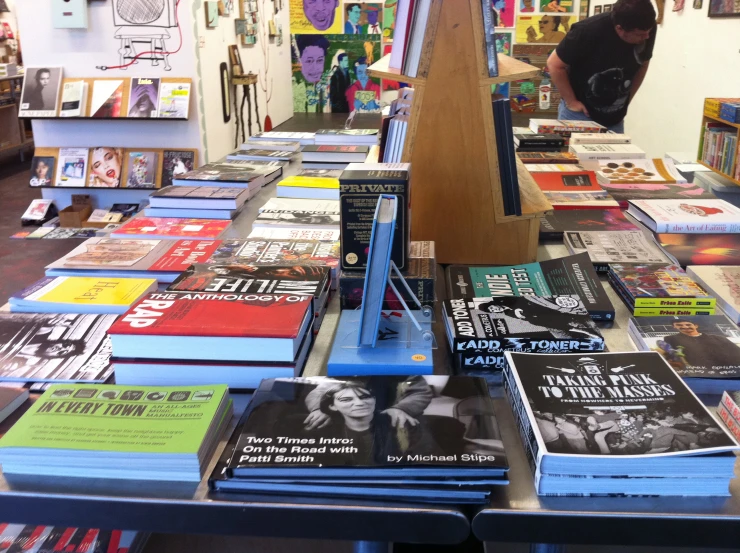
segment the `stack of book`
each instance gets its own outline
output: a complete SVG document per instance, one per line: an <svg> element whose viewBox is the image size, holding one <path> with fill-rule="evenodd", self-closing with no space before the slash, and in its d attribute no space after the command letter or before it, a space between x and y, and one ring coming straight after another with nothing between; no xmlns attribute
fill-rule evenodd
<svg viewBox="0 0 740 553"><path fill-rule="evenodd" d="M189 239L214 240L222 236L231 225L231 220L223 220L192 218L149 217L138 215L110 233L111 238L146 239L187 240Z"/></svg>
<svg viewBox="0 0 740 553"><path fill-rule="evenodd" d="M538 186L543 192L555 210L588 209L615 209L620 207L609 194L597 183L596 176L593 171L586 170L578 165L566 164L531 164L527 167Z"/></svg>
<svg viewBox="0 0 740 553"><path fill-rule="evenodd" d="M529 122L529 126L530 130L537 134L553 133L561 135L565 140L565 145L568 145L572 134L585 133L593 134L606 132L606 128L599 124L593 121L563 120L532 118Z"/></svg>
<svg viewBox="0 0 740 553"><path fill-rule="evenodd" d="M740 323L740 267L732 266L687 266L687 274L712 295L716 298L717 304L735 323Z"/></svg>
<svg viewBox="0 0 740 553"><path fill-rule="evenodd" d="M10 311L14 313L69 313L92 314L115 314L124 312L146 294L157 289L157 281L152 279L90 277L61 277L45 277L9 298Z"/></svg>
<svg viewBox="0 0 740 553"><path fill-rule="evenodd" d="M398 97L391 102L387 109L387 114L383 119L381 126L382 131L379 149L379 159L386 163L399 163L402 161L405 148L405 144L412 104L414 97L414 88L400 88L398 91Z"/></svg>
<svg viewBox="0 0 740 553"><path fill-rule="evenodd" d="M635 316L651 316L678 315L684 316L701 315L713 315L715 311L716 299L708 293L678 266L674 265L652 264L611 264L608 273L609 282Z"/></svg>
<svg viewBox="0 0 740 553"><path fill-rule="evenodd" d="M631 200L627 212L655 233L693 233L697 234L718 233L740 233L740 208L720 199L692 200Z"/></svg>
<svg viewBox="0 0 740 553"><path fill-rule="evenodd" d="M535 480L538 495L607 496L614 495L729 496L729 482L734 476L735 452L740 447L661 356L654 352L570 354L564 355L513 353L507 352L504 385Z"/></svg>
<svg viewBox="0 0 740 553"><path fill-rule="evenodd" d="M243 415L209 481L211 488L217 491L296 496L333 497L431 503L485 503L492 486L506 484L507 460L487 386L482 379L466 377L375 376L362 378L337 378L271 379L263 381ZM391 418L390 413L396 410L404 414L402 418Z"/></svg>
<svg viewBox="0 0 740 553"><path fill-rule="evenodd" d="M398 70L401 74L417 78L428 20L432 3L432 0L399 0L396 7L396 19L393 44L388 65L390 69Z"/></svg>
<svg viewBox="0 0 740 553"><path fill-rule="evenodd" d="M233 187L219 188L207 186L171 186L159 190L150 196L149 207L145 209L145 216L150 217L162 217L204 219L216 219L233 220L253 193L252 189Z"/></svg>
<svg viewBox="0 0 740 553"><path fill-rule="evenodd" d="M513 135L513 140L517 153L522 152L560 152L564 146L565 141L561 135L552 133L541 134L531 133L524 133L516 134Z"/></svg>
<svg viewBox="0 0 740 553"><path fill-rule="evenodd" d="M639 351L656 351L680 375L695 393L712 395L720 394L725 390L740 390L740 329L724 315L683 315L679 316L659 316L632 318L628 325L628 334Z"/></svg>
<svg viewBox="0 0 740 553"><path fill-rule="evenodd" d="M277 198L284 198L311 199L330 200L339 200L339 177L342 172L338 170L316 169L304 169L298 175L285 178L277 183Z"/></svg>
<svg viewBox="0 0 740 553"><path fill-rule="evenodd" d="M256 143L260 143L264 141L273 142L271 141L286 142L298 142L302 145L314 144L315 138L315 133L309 132L292 132L270 131L264 131L249 137L247 144Z"/></svg>
<svg viewBox="0 0 740 553"><path fill-rule="evenodd" d="M566 247L571 254L588 253L596 271L600 273L607 273L609 269L609 264L618 263L660 264L669 265L671 261L664 251L641 230L626 230L622 231L567 231L563 233L563 240Z"/></svg>
<svg viewBox="0 0 740 553"><path fill-rule="evenodd" d="M218 292L183 292L167 291L146 296L121 317L109 330L112 344L116 381L121 384L138 385L204 385L210 382L225 383L236 389L254 389L263 377L298 376L302 370L312 342L314 318L314 294L231 292L223 290ZM198 282L186 285L181 283L182 287L198 288Z"/></svg>
<svg viewBox="0 0 740 553"><path fill-rule="evenodd" d="M602 351L605 347L604 339L578 296L574 295L538 296L533 295L519 296L475 297L445 300L443 304L443 320L449 345L459 367L467 372L482 371L495 377L505 365L504 351L563 353L578 351Z"/></svg>
<svg viewBox="0 0 740 553"><path fill-rule="evenodd" d="M370 151L370 146L318 145L311 145L303 146L301 150L303 161L303 167L313 169L337 169L342 170L350 163L361 163L365 161Z"/></svg>
<svg viewBox="0 0 740 553"><path fill-rule="evenodd" d="M231 416L232 408L227 388L223 385L167 388L138 386L136 390L116 385L56 384L51 386L5 434L0 440L0 463L4 474L20 474L38 476L199 482Z"/></svg>
<svg viewBox="0 0 740 553"><path fill-rule="evenodd" d="M192 264L209 257L221 241L213 240L177 240L90 238L58 260L46 266L46 276L84 276L124 278L150 278L162 283L170 283Z"/></svg>
<svg viewBox="0 0 740 553"><path fill-rule="evenodd" d="M379 131L376 129L321 129L315 132L315 145L334 145L357 146L372 146L377 144Z"/></svg>

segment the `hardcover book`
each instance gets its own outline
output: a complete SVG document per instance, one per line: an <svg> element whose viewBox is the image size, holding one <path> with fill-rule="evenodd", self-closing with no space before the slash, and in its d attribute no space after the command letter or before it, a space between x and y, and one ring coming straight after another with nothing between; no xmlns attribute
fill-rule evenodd
<svg viewBox="0 0 740 553"><path fill-rule="evenodd" d="M0 380L11 382L103 382L113 373L110 364L111 344L106 332L116 319L116 315L74 314L0 313Z"/></svg>
<svg viewBox="0 0 740 553"><path fill-rule="evenodd" d="M649 490L650 495L728 495L729 480L733 475L734 455L721 455L738 449L737 443L717 422L671 367L655 352L540 355L508 352L504 384L535 479L536 492L541 495L643 495Z"/></svg>
<svg viewBox="0 0 740 553"><path fill-rule="evenodd" d="M712 265L729 266L740 265L740 234L673 234L659 233L654 236L656 241L672 260L683 267L691 265Z"/></svg>
<svg viewBox="0 0 740 553"><path fill-rule="evenodd" d="M160 85L159 94L158 117L163 118L187 119L189 114L190 93L191 83L177 82L179 83L162 82Z"/></svg>
<svg viewBox="0 0 740 553"><path fill-rule="evenodd" d="M605 346L603 338L577 295L563 295L559 296L484 297L444 300L443 306L447 336L454 354L482 354L506 351L543 352L602 351Z"/></svg>
<svg viewBox="0 0 740 553"><path fill-rule="evenodd" d="M669 307L714 309L716 301L714 297L710 295L679 267L674 265L652 264L611 264L609 275L612 280L626 295L630 300L631 307Z"/></svg>
<svg viewBox="0 0 740 553"><path fill-rule="evenodd" d="M164 150L163 155L163 162L161 184L162 187L172 186L174 178L178 178L183 175L195 169L195 158L196 152L192 151L170 150Z"/></svg>
<svg viewBox="0 0 740 553"><path fill-rule="evenodd" d="M639 317L631 319L629 325L629 333L640 350L658 352L671 367L683 378L706 378L718 380L737 379L740 375L740 329L724 315L702 315L700 316L671 316ZM730 387L738 388L740 381L734 384L720 383L715 387L714 394ZM688 381L689 385L698 392L693 386L693 382ZM707 391L705 385L702 393Z"/></svg>
<svg viewBox="0 0 740 553"><path fill-rule="evenodd" d="M218 239L230 225L230 221L199 219L171 218L153 218L137 216L125 223L111 234L112 237L123 238L139 238L144 239L157 238L185 240L190 239Z"/></svg>
<svg viewBox="0 0 740 553"><path fill-rule="evenodd" d="M84 313L111 314L124 312L141 297L157 288L157 281L152 279L138 279L95 277L46 277L9 298L10 312L55 313Z"/></svg>
<svg viewBox="0 0 740 553"><path fill-rule="evenodd" d="M156 118L158 113L160 79L156 78L131 78L128 112L128 117L141 118Z"/></svg>
<svg viewBox="0 0 740 553"><path fill-rule="evenodd" d="M638 227L619 210L611 209L603 210L559 210L544 216L540 220L540 240L562 240L564 232L569 231L611 231L638 230Z"/></svg>
<svg viewBox="0 0 740 553"><path fill-rule="evenodd" d="M90 116L96 118L115 118L121 116L121 110L123 95L124 83L124 79L100 79L93 81L92 98L90 110Z"/></svg>
<svg viewBox="0 0 740 553"><path fill-rule="evenodd" d="M717 199L691 200L637 200L631 201L627 212L656 233L688 233L692 234L729 233L740 233L740 209L725 201Z"/></svg>
<svg viewBox="0 0 740 553"><path fill-rule="evenodd" d="M686 273L693 278L705 289L716 298L717 303L728 316L737 323L740 323L740 267L730 266L689 266Z"/></svg>
<svg viewBox="0 0 740 553"><path fill-rule="evenodd" d="M580 161L606 160L619 159L646 159L646 153L640 148L632 144L576 144L569 147L569 151L577 155Z"/></svg>
<svg viewBox="0 0 740 553"><path fill-rule="evenodd" d="M587 253L522 265L491 267L451 265L446 270L448 298L460 298L514 296L527 296L578 295L594 320L614 320L614 309L593 267Z"/></svg>
<svg viewBox="0 0 740 553"><path fill-rule="evenodd" d="M570 254L584 253L588 254L597 272L608 272L608 263L636 263L651 264L655 263L670 264L670 261L661 249L654 243L648 239L642 231L568 231L564 232L564 242Z"/></svg>
<svg viewBox="0 0 740 553"><path fill-rule="evenodd" d="M341 261L343 269L354 270L366 267L370 237L375 209L378 199L382 194L398 196L398 207L392 254L392 259L400 270L406 269L408 257L408 246L410 239L410 172L404 169L382 168L359 163L348 165L340 178L341 240Z"/></svg>
<svg viewBox="0 0 740 553"><path fill-rule="evenodd" d="M89 155L89 148L60 148L57 166L57 173L55 182L55 186L60 187L86 187L87 166Z"/></svg>
<svg viewBox="0 0 740 553"><path fill-rule="evenodd" d="M193 292L163 292L149 294L131 308L109 329L115 357L122 358L292 362L296 359L302 339L313 321L312 296L285 294Z"/></svg>
<svg viewBox="0 0 740 553"><path fill-rule="evenodd" d="M207 164L186 173L180 173L172 176L172 184L180 186L221 186L248 188L255 191L262 187L265 181L265 174L249 171L239 167L234 167L223 164Z"/></svg>

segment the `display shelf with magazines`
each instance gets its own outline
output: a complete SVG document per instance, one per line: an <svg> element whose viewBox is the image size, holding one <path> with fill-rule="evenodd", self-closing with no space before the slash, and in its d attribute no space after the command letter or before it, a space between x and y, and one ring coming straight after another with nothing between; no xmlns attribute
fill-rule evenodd
<svg viewBox="0 0 740 553"><path fill-rule="evenodd" d="M430 0L419 5L428 8L428 19L416 75L392 68L395 51L367 69L372 76L409 83L414 89L400 162L412 162L411 189L424 187L425 193L415 195L411 224L412 240L435 240L438 260L443 263L484 264L531 263L535 258L540 216L553 209L523 164L513 158L513 138L499 131L508 127L503 110L496 109L502 117L494 118L490 84L526 79L538 74L538 68L500 54L495 61L488 57L482 4L480 0L463 0L455 2ZM394 48L403 47L403 41L395 41ZM416 14L411 35L416 32ZM452 78L456 87L448 86ZM515 208L520 202L521 212Z"/></svg>

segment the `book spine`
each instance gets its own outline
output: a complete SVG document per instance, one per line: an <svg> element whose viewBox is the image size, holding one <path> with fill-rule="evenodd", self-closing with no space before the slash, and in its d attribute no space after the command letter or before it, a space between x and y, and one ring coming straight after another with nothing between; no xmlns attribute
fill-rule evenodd
<svg viewBox="0 0 740 553"><path fill-rule="evenodd" d="M505 355L502 353L498 353L494 354L486 354L482 355L470 354L461 354L455 357L458 362L458 368L463 371L470 369L487 369L491 371L502 371L506 366Z"/></svg>
<svg viewBox="0 0 740 553"><path fill-rule="evenodd" d="M717 410L718 414L724 423L726 427L736 440L740 441L740 424L736 418L732 416L731 412L722 405L721 404Z"/></svg>
<svg viewBox="0 0 740 553"><path fill-rule="evenodd" d="M505 143L505 120L503 112L503 104L502 100L494 100L493 103L494 128L496 141L498 161L500 184L505 215L513 215L515 212L510 186L507 186L509 170L507 169L508 161L507 151Z"/></svg>
<svg viewBox="0 0 740 553"><path fill-rule="evenodd" d="M737 405L732 397L727 391L723 392L720 406L724 406L728 411L732 417L736 419L740 419L740 406Z"/></svg>
<svg viewBox="0 0 740 553"><path fill-rule="evenodd" d="M511 104L508 98L503 101L503 107L505 126L504 131L509 147L507 148L509 159L510 186L513 197L513 203L515 215L522 216L520 193L517 168L516 157L513 146L513 123L511 113Z"/></svg>
<svg viewBox="0 0 740 553"><path fill-rule="evenodd" d="M638 308L648 308L646 307L663 308L690 309L694 308L703 309L709 309L713 310L716 304L716 299L712 298L645 298L641 297L635 299L634 305Z"/></svg>
<svg viewBox="0 0 740 553"><path fill-rule="evenodd" d="M508 365L503 372L503 385L505 394L509 402L519 434L523 444L526 456L530 469L534 476L537 472L537 459L539 455L539 448L521 396L519 393L518 388L511 373L511 369Z"/></svg>
<svg viewBox="0 0 740 553"><path fill-rule="evenodd" d="M340 301L340 305L341 309L356 309L360 307L362 303L362 296L365 280L364 278L351 278L349 279L340 277L339 285ZM406 282L414 293L415 297L420 301L422 305L433 307L435 302L434 289L435 279L431 278L405 278ZM393 310L402 309L401 305L392 294L390 286L386 288L385 298L382 309L387 310ZM393 278L394 284L410 306L413 301L406 297L405 289L398 284L397 279Z"/></svg>
<svg viewBox="0 0 740 553"><path fill-rule="evenodd" d="M493 12L492 5L490 0L481 0L483 19L484 32L488 65L488 71L489 77L498 77L498 64L495 40L495 24L493 18Z"/></svg>
<svg viewBox="0 0 740 553"><path fill-rule="evenodd" d="M662 308L643 308L635 307L632 314L636 317L657 316L687 316L710 315L715 315L715 308L697 309Z"/></svg>

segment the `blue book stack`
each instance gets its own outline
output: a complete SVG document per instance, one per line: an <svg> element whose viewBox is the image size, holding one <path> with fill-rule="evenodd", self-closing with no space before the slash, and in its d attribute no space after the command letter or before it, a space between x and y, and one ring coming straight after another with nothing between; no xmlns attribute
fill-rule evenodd
<svg viewBox="0 0 740 553"><path fill-rule="evenodd" d="M397 311L382 313L383 299L389 278L391 263L391 254L398 202L397 196L383 196L378 199L372 231L361 311L342 311L335 339L328 362L327 375L332 376L365 375L398 375L411 374L416 375L433 374L431 327L431 314L422 314L420 310L415 316L418 326L409 313Z"/></svg>

